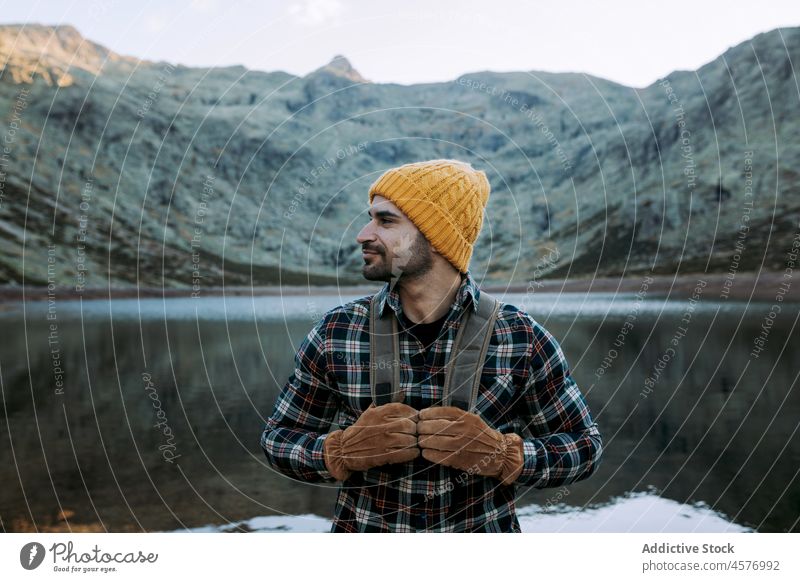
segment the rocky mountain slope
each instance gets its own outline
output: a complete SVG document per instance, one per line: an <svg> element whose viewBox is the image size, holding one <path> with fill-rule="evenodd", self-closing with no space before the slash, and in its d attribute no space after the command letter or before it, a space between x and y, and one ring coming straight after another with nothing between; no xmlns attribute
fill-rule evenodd
<svg viewBox="0 0 800 582"><path fill-rule="evenodd" d="M473 273L490 281L522 283L544 277L781 270L799 226L800 146L797 139L800 90L794 64L800 63L800 28L777 29L742 43L696 71L677 71L643 89L634 89L585 74L530 72L508 73L474 72L449 82L406 85L369 83L341 56L305 77L233 67L202 69L123 57L84 38L72 26L0 26L0 283L75 286L187 286L360 282L361 257L354 237L366 220L368 186L387 167L421 159L447 157L464 159L487 172L493 187L486 221L472 260Z"/></svg>

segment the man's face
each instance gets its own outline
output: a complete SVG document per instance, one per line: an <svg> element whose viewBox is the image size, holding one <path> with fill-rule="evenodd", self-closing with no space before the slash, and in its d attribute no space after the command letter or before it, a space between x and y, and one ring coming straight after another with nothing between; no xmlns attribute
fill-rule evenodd
<svg viewBox="0 0 800 582"><path fill-rule="evenodd" d="M392 202L381 196L375 194L369 213L371 220L359 233L356 240L362 247L362 256L365 262L361 273L368 280L393 282L402 275L406 278L420 277L432 269L432 249L430 243L421 232Z"/></svg>

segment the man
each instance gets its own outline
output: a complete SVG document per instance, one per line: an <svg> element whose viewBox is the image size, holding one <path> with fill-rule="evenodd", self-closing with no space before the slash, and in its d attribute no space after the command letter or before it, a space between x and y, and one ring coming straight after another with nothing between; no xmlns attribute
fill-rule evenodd
<svg viewBox="0 0 800 582"><path fill-rule="evenodd" d="M380 314L390 309L398 324L401 400L375 406L370 384L370 295L328 311L303 341L295 358L295 371L282 391L260 439L270 466L285 474L306 482L341 481L332 532L394 532L441 531L520 532L515 509L515 486L554 487L586 478L594 472L601 454L601 437L569 369L564 353L553 336L529 315L510 304L502 303L493 326L473 410L441 405L445 368L463 314L479 305L481 293L467 268L481 227L490 189L485 173L457 160L430 160L389 169L369 188L370 221L356 237L363 250L363 277L388 282L375 297ZM340 428L330 431L334 419Z"/></svg>

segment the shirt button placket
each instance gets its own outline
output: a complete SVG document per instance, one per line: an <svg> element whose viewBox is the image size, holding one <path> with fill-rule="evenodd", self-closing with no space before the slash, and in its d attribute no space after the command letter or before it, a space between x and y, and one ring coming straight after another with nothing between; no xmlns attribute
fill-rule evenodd
<svg viewBox="0 0 800 582"><path fill-rule="evenodd" d="M421 496L418 503L416 505L416 513L414 517L416 531L425 531L428 527L428 512L429 504L427 499L425 496Z"/></svg>

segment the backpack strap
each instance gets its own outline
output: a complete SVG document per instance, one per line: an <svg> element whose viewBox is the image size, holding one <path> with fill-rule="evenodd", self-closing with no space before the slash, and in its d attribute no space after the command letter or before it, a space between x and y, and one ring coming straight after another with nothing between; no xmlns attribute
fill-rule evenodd
<svg viewBox="0 0 800 582"><path fill-rule="evenodd" d="M404 398L404 392L400 390L399 340L397 319L391 309L385 309L382 317L378 317L377 293L370 299L370 387L373 400L376 406L393 402L402 402Z"/></svg>
<svg viewBox="0 0 800 582"><path fill-rule="evenodd" d="M474 408L480 383L481 374L501 302L485 292L481 290L476 313L472 313L470 309L465 310L462 322L459 328L446 366L443 402L443 406L455 406L469 412Z"/></svg>
<svg viewBox="0 0 800 582"><path fill-rule="evenodd" d="M474 407L480 382L481 374L501 302L482 290L476 312L472 314L471 309L465 309L461 317L461 322L445 368L445 380L442 405L453 406L469 411ZM377 293L370 300L370 387L373 400L376 406L393 402L402 402L405 394L400 388L400 356L397 318L390 309L385 309L382 317L378 317Z"/></svg>

